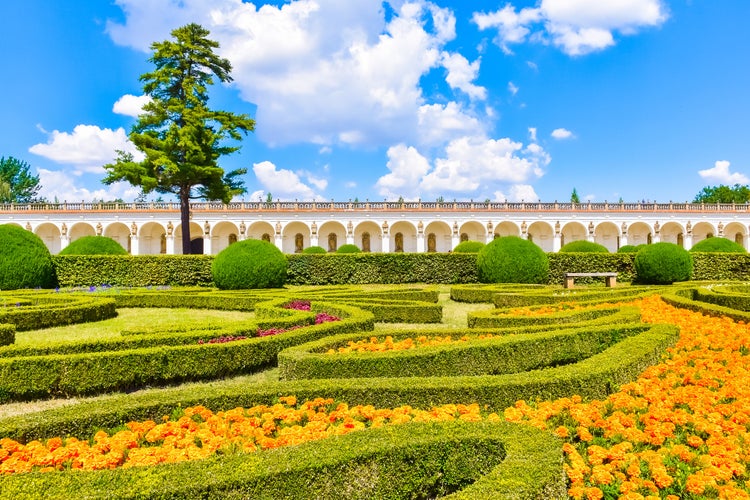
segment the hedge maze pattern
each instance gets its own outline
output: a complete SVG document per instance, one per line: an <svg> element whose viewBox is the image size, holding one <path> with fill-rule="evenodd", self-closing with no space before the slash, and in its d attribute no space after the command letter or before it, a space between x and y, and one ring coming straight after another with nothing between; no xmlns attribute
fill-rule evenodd
<svg viewBox="0 0 750 500"><path fill-rule="evenodd" d="M679 337L676 326L641 323L638 308L621 304L657 292L674 305L750 321L750 287L743 285L708 286L693 283L665 288L647 287L595 288L564 291L557 287L529 285L454 285L449 293L454 301L495 304L493 309L470 313L466 329L439 328L442 312L437 287L410 285L370 288L356 286L296 287L284 290L219 292L200 288L161 289L95 288L70 291L19 291L0 294L0 402L110 394L108 398L0 420L0 437L26 442L58 436L85 436L135 420L158 419L177 408L201 404L215 411L276 402L280 396L294 395L300 401L325 398L356 405L390 408L405 405L426 409L443 404L479 404L483 412L501 412L519 400L536 401L564 397L603 398L654 364ZM44 490L48 496L175 498L187 497L320 498L395 498L446 495L457 498L567 498L560 443L549 433L502 422L454 422L385 427L276 450L221 456L168 466L75 473L32 473L0 477L0 492L4 498L25 498ZM110 318L122 307L174 307L253 311L254 319L196 329L181 328L124 330L119 338L84 342L51 342L35 348L13 345L15 331ZM359 342L392 343L421 338L443 337L442 343L413 349L358 353L333 351ZM232 383L232 376L254 373L277 365L280 380L255 384ZM216 384L167 388L158 393L118 394L152 386L167 386L188 381L212 381ZM389 323L422 324L418 329ZM338 321L317 321L323 314Z"/></svg>

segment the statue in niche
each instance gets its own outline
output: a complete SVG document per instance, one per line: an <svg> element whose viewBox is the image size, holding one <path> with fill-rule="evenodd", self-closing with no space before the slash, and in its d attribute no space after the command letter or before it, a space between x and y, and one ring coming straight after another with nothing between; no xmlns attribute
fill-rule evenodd
<svg viewBox="0 0 750 500"><path fill-rule="evenodd" d="M722 222L719 222L718 226L717 227L718 231L718 235L721 236L723 235L724 230L724 226Z"/></svg>
<svg viewBox="0 0 750 500"><path fill-rule="evenodd" d="M492 234L493 233L493 229L494 227L492 222L490 220L487 224L487 228L488 234Z"/></svg>
<svg viewBox="0 0 750 500"><path fill-rule="evenodd" d="M454 235L458 235L459 229L459 225L458 227L457 221L454 221L453 228L453 233Z"/></svg>
<svg viewBox="0 0 750 500"><path fill-rule="evenodd" d="M173 235L174 227L171 221L168 221L166 228L167 232L167 236L171 236Z"/></svg>
<svg viewBox="0 0 750 500"><path fill-rule="evenodd" d="M101 223L102 222L98 222L96 226L96 234L97 236L101 236L103 231L103 227Z"/></svg>
<svg viewBox="0 0 750 500"><path fill-rule="evenodd" d="M555 225L555 234L559 235L561 231L561 226L559 221L557 221Z"/></svg>
<svg viewBox="0 0 750 500"><path fill-rule="evenodd" d="M210 233L210 227L211 227L208 221L206 221L204 225L204 233L207 237Z"/></svg>
<svg viewBox="0 0 750 500"><path fill-rule="evenodd" d="M388 221L384 221L382 225L383 233L385 235L387 235L388 234L389 226L387 222Z"/></svg>
<svg viewBox="0 0 750 500"><path fill-rule="evenodd" d="M692 225L690 221L688 221L686 225L686 232L688 235L692 235Z"/></svg>
<svg viewBox="0 0 750 500"><path fill-rule="evenodd" d="M240 235L244 236L246 233L246 226L243 220L241 222L239 227Z"/></svg>
<svg viewBox="0 0 750 500"><path fill-rule="evenodd" d="M337 249L337 235L334 233L329 233L328 238L328 251L331 252L335 252Z"/></svg>
<svg viewBox="0 0 750 500"><path fill-rule="evenodd" d="M237 242L238 238L236 234L232 233L228 235L228 244L230 245Z"/></svg>
<svg viewBox="0 0 750 500"><path fill-rule="evenodd" d="M347 225L347 233L348 235L352 235L353 233L353 224L350 220Z"/></svg>
<svg viewBox="0 0 750 500"><path fill-rule="evenodd" d="M417 227L418 233L422 234L424 229L424 226L422 221L420 220Z"/></svg>
<svg viewBox="0 0 750 500"><path fill-rule="evenodd" d="M657 234L660 232L660 225L657 220L654 225L654 233Z"/></svg>
<svg viewBox="0 0 750 500"><path fill-rule="evenodd" d="M33 230L32 229L31 225L28 221L25 226L25 229L29 231Z"/></svg>
<svg viewBox="0 0 750 500"><path fill-rule="evenodd" d="M397 232L395 236L395 251L398 252L403 252L404 250L403 234L401 232Z"/></svg>
<svg viewBox="0 0 750 500"><path fill-rule="evenodd" d="M61 231L62 236L67 236L67 231L68 229L66 224L62 222Z"/></svg>
<svg viewBox="0 0 750 500"><path fill-rule="evenodd" d="M275 231L277 235L280 235L281 233L282 227L280 223L281 222L277 222L275 226Z"/></svg>
<svg viewBox="0 0 750 500"><path fill-rule="evenodd" d="M371 240L370 233L366 232L362 234L362 251L365 252L370 252L371 250Z"/></svg>
<svg viewBox="0 0 750 500"><path fill-rule="evenodd" d="M263 241L270 242L270 234L268 233L264 233L261 238Z"/></svg>
<svg viewBox="0 0 750 500"><path fill-rule="evenodd" d="M435 233L430 233L428 234L427 243L428 243L427 247L427 251L430 252L436 252L436 237Z"/></svg>
<svg viewBox="0 0 750 500"><path fill-rule="evenodd" d="M522 235L527 233L527 225L525 221L522 221L521 228Z"/></svg>
<svg viewBox="0 0 750 500"><path fill-rule="evenodd" d="M588 228L589 235L594 234L594 230L595 228L593 222L593 221L589 223Z"/></svg>
<svg viewBox="0 0 750 500"><path fill-rule="evenodd" d="M462 242L470 240L469 239L468 234L464 232L465 233L461 233L460 237L460 241Z"/></svg>
<svg viewBox="0 0 750 500"><path fill-rule="evenodd" d="M311 225L311 233L312 235L316 235L317 233L317 224L313 221Z"/></svg>
<svg viewBox="0 0 750 500"><path fill-rule="evenodd" d="M131 236L136 236L137 234L137 226L135 222L134 221L131 225L130 229L131 233Z"/></svg>
<svg viewBox="0 0 750 500"><path fill-rule="evenodd" d="M627 223L625 222L623 222L621 226L621 231L623 235L627 235L628 227Z"/></svg>
<svg viewBox="0 0 750 500"><path fill-rule="evenodd" d="M295 236L295 253L300 253L303 251L304 241L303 235L301 233L297 233Z"/></svg>

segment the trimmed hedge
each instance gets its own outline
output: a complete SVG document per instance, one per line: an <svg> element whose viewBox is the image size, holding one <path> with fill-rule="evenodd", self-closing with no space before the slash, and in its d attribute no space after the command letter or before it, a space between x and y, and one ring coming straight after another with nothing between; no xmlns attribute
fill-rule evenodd
<svg viewBox="0 0 750 500"><path fill-rule="evenodd" d="M28 288L49 288L55 285L55 271L49 250L38 236L27 230L13 224L0 224L0 290L10 290Z"/></svg>
<svg viewBox="0 0 750 500"><path fill-rule="evenodd" d="M341 254L361 253L360 252L362 251L356 245L352 244L344 244L339 247L336 251L336 253Z"/></svg>
<svg viewBox="0 0 750 500"><path fill-rule="evenodd" d="M104 236L84 236L75 240L59 252L59 255L128 255L128 251L120 244L111 238Z"/></svg>
<svg viewBox="0 0 750 500"><path fill-rule="evenodd" d="M514 236L507 236L495 239L480 250L477 256L477 264L479 281L485 283L521 283L542 284L548 281L549 266L548 257L540 248L530 241Z"/></svg>
<svg viewBox="0 0 750 500"><path fill-rule="evenodd" d="M485 243L478 241L474 241L468 240L459 243L453 250L454 253L478 253L485 245Z"/></svg>
<svg viewBox="0 0 750 500"><path fill-rule="evenodd" d="M161 466L86 472L47 474L24 474L3 478L3 494L8 498L35 498L40 491L53 498L251 498L266 499L287 498L314 499L361 498L431 498L453 493L456 499L481 498L504 500L531 498L565 499L567 495L562 466L562 453L558 441L547 433L529 427L503 423L475 423L449 422L383 427L289 447L246 454L213 457L205 460Z"/></svg>
<svg viewBox="0 0 750 500"><path fill-rule="evenodd" d="M283 253L274 245L262 240L247 239L228 246L215 257L212 264L212 274L214 283L218 288L232 290L245 289L281 288L286 280L287 260Z"/></svg>
<svg viewBox="0 0 750 500"><path fill-rule="evenodd" d="M678 245L671 243L662 242L649 245L636 252L635 265L638 283L664 285L679 281L685 281L691 279L693 268L693 261L690 253Z"/></svg>
<svg viewBox="0 0 750 500"><path fill-rule="evenodd" d="M741 253L746 253L745 248L735 242L723 237L713 237L711 238L707 238L695 244L690 250L690 252L718 252Z"/></svg>
<svg viewBox="0 0 750 500"><path fill-rule="evenodd" d="M569 272L618 272L617 282L632 282L635 278L635 271L634 264L635 254L629 253L549 253L549 284L563 285L564 281L564 273ZM601 285L601 278L581 278L576 278L576 284L592 284L597 283Z"/></svg>
<svg viewBox="0 0 750 500"><path fill-rule="evenodd" d="M59 296L40 291L24 294L16 292L13 296L0 295L0 300L7 301L8 306L0 307L0 323L10 323L14 325L16 331L24 331L73 324L103 320L117 316L115 301L108 298L79 296L81 297Z"/></svg>
<svg viewBox="0 0 750 500"><path fill-rule="evenodd" d="M327 350L347 346L348 342L378 338L381 342L389 335L396 341L419 336L434 336L460 338L465 335L494 334L494 330L453 330L449 332L438 330L421 330L417 332L391 331L378 331L377 335L349 334L319 340L293 347L280 353L278 359L281 380L381 377L442 377L510 374L561 366L579 362L601 352L626 338L638 335L650 329L647 325L630 323L618 325L607 325L529 333L516 329L511 337L505 332L497 332L500 337L398 351L327 354Z"/></svg>
<svg viewBox="0 0 750 500"><path fill-rule="evenodd" d="M302 253L305 254L326 254L327 250L322 247L318 246L311 246L304 249L303 249Z"/></svg>
<svg viewBox="0 0 750 500"><path fill-rule="evenodd" d="M521 327L547 325L576 324L586 321L595 320L605 317L612 317L621 311L621 307L611 307L609 308L596 308L559 311L553 314L533 315L516 315L506 309L487 310L467 313L467 321L469 328L498 328Z"/></svg>
<svg viewBox="0 0 750 500"><path fill-rule="evenodd" d="M603 245L585 240L578 240L565 244L560 248L559 252L566 253L609 253L609 250Z"/></svg>
<svg viewBox="0 0 750 500"><path fill-rule="evenodd" d="M213 282L211 267L214 257L209 255L173 255L113 256L63 256L57 255L52 257L59 287L92 286L99 286L103 285L135 287L168 285L179 286L211 286Z"/></svg>

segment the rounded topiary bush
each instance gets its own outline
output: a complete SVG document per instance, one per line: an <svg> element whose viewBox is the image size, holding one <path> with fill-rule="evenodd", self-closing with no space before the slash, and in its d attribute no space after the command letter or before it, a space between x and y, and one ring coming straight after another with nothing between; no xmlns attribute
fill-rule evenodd
<svg viewBox="0 0 750 500"><path fill-rule="evenodd" d="M273 288L282 287L286 279L287 260L283 253L271 243L261 240L249 239L232 244L218 254L212 264L212 273L214 284L221 289L242 289Z"/></svg>
<svg viewBox="0 0 750 500"><path fill-rule="evenodd" d="M356 245L352 244L345 244L341 246L336 250L336 253L359 253L361 250Z"/></svg>
<svg viewBox="0 0 750 500"><path fill-rule="evenodd" d="M609 253L609 250L603 245L585 240L579 240L568 243L564 245L560 248L559 252L565 252L569 253L574 252L586 252L605 253Z"/></svg>
<svg viewBox="0 0 750 500"><path fill-rule="evenodd" d="M692 252L715 252L738 253L745 253L746 251L744 247L731 240L721 237L714 237L710 238L707 238L695 244L690 250Z"/></svg>
<svg viewBox="0 0 750 500"><path fill-rule="evenodd" d="M5 224L0 226L0 289L5 290L27 288L51 288L55 282L55 277L51 254L41 239L31 232L16 225Z"/></svg>
<svg viewBox="0 0 750 500"><path fill-rule="evenodd" d="M460 253L478 253L486 244L478 241L470 241L464 241L460 243L454 248L453 252Z"/></svg>
<svg viewBox="0 0 750 500"><path fill-rule="evenodd" d="M637 252L634 263L636 272L636 278L639 283L648 284L670 284L677 281L685 281L691 279L693 268L692 256L687 250L673 243L662 242L644 246Z"/></svg>
<svg viewBox="0 0 750 500"><path fill-rule="evenodd" d="M624 245L619 248L617 252L620 253L636 253L645 245Z"/></svg>
<svg viewBox="0 0 750 500"><path fill-rule="evenodd" d="M323 248L324 247L317 246L311 246L306 248L301 252L304 254L324 254L328 252Z"/></svg>
<svg viewBox="0 0 750 500"><path fill-rule="evenodd" d="M111 238L103 236L85 236L73 241L58 254L63 255L128 255L127 250Z"/></svg>
<svg viewBox="0 0 750 500"><path fill-rule="evenodd" d="M549 262L546 253L534 243L516 236L509 236L497 238L483 247L478 254L477 262L479 281L487 283L532 283L540 284L547 283L549 270Z"/></svg>

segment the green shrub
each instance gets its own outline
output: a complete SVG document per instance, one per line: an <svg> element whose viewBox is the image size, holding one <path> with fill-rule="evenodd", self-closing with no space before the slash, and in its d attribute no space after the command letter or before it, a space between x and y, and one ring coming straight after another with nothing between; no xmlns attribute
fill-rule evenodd
<svg viewBox="0 0 750 500"><path fill-rule="evenodd" d="M103 236L84 236L72 242L65 248L59 252L59 255L128 255L127 250L111 238Z"/></svg>
<svg viewBox="0 0 750 500"><path fill-rule="evenodd" d="M744 247L728 239L721 237L713 237L711 238L707 238L695 244L690 250L690 252L714 252L737 253L747 253Z"/></svg>
<svg viewBox="0 0 750 500"><path fill-rule="evenodd" d="M530 241L513 236L498 238L489 243L478 253L477 262L479 281L487 283L546 283L548 279L549 267L549 259L543 250Z"/></svg>
<svg viewBox="0 0 750 500"><path fill-rule="evenodd" d="M619 248L617 252L620 253L636 253L645 245L624 245Z"/></svg>
<svg viewBox="0 0 750 500"><path fill-rule="evenodd" d="M317 246L311 246L306 248L301 252L304 254L326 254L327 252L323 247Z"/></svg>
<svg viewBox="0 0 750 500"><path fill-rule="evenodd" d="M644 246L636 255L635 265L637 281L646 284L670 284L677 281L685 281L691 279L693 268L693 262L691 254L680 246L672 243L663 242Z"/></svg>
<svg viewBox="0 0 750 500"><path fill-rule="evenodd" d="M250 239L239 242L229 246L217 255L212 264L212 272L214 283L218 288L226 289L280 288L286 280L287 260L283 253L271 243L261 240L254 240Z"/></svg>
<svg viewBox="0 0 750 500"><path fill-rule="evenodd" d="M606 247L602 245L597 243L584 240L579 240L568 243L562 247L559 251L564 253L579 252L609 253L609 251Z"/></svg>
<svg viewBox="0 0 750 500"><path fill-rule="evenodd" d="M28 288L51 288L55 282L54 269L50 252L40 238L31 232L18 226L10 224L2 224L0 228L0 290Z"/></svg>
<svg viewBox="0 0 750 500"><path fill-rule="evenodd" d="M353 244L344 244L336 250L336 253L342 254L351 253L358 253L362 251L355 245Z"/></svg>
<svg viewBox="0 0 750 500"><path fill-rule="evenodd" d="M453 250L453 252L462 253L478 253L486 244L478 241L468 241L464 241L458 244Z"/></svg>

